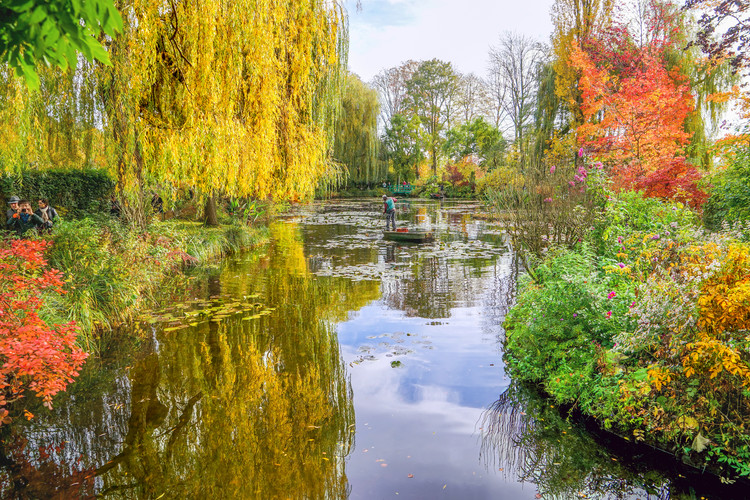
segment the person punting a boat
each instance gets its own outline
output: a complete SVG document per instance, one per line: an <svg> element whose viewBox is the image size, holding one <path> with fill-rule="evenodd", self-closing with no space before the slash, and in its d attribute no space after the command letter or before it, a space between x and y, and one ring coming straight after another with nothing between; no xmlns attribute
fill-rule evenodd
<svg viewBox="0 0 750 500"><path fill-rule="evenodd" d="M385 231L388 231L390 222L392 227L392 231L396 231L395 218L396 211L395 204L395 200L391 197L384 194L382 197L384 206L383 212L386 216L386 222Z"/></svg>

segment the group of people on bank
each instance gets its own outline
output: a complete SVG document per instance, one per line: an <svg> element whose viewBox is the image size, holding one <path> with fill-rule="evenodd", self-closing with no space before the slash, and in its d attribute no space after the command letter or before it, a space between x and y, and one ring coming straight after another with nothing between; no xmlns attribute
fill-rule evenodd
<svg viewBox="0 0 750 500"><path fill-rule="evenodd" d="M9 208L6 213L6 229L13 232L20 237L24 237L29 231L34 230L38 232L48 231L52 228L58 217L56 210L50 206L47 199L41 198L37 200L38 209L34 210L30 201L25 199L21 199L17 196L12 196L8 202Z"/></svg>

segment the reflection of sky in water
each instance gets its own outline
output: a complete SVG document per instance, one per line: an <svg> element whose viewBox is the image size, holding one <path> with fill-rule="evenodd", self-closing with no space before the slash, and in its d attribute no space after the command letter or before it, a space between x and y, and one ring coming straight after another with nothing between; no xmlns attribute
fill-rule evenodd
<svg viewBox="0 0 750 500"><path fill-rule="evenodd" d="M534 498L536 491L533 485L522 485L509 480L495 468L488 470L480 459L480 420L482 413L510 383L504 374L499 341L500 324L490 324L487 314L495 304L487 303L495 295L487 294L462 301L461 307L452 307L448 318L407 317L402 311L389 308L381 300L364 308L338 327L338 336L352 382L357 426L356 445L347 463L346 471L352 490L352 498L393 498L398 491L398 498L491 498L500 495L506 498ZM500 259L472 279L482 281L474 290L494 286L495 275L510 272L507 260ZM400 366L392 367L391 362L401 362Z"/></svg>

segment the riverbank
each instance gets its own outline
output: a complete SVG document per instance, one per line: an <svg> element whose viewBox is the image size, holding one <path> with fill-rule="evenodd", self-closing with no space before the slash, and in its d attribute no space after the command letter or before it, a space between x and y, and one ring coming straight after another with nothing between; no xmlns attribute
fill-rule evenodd
<svg viewBox="0 0 750 500"><path fill-rule="evenodd" d="M193 267L211 264L225 256L265 242L268 236L267 227L235 224L209 227L197 222L179 220L155 221L142 230L123 225L119 220L107 217L60 221L50 238L52 244L45 254L51 268L61 272L65 280L62 293L46 293L41 315L48 323L59 324L74 321L79 327L79 344L89 352L96 352L99 335L131 320L163 298L166 292L183 289L188 281L185 271Z"/></svg>
<svg viewBox="0 0 750 500"><path fill-rule="evenodd" d="M704 230L695 214L684 206L642 198L633 192L611 197L588 236L572 249L554 248L520 283L518 301L506 319L505 359L512 374L517 380L537 383L559 404L567 404L596 419L604 428L668 451L687 464L710 469L729 479L750 476L750 435L745 427L750 415L750 265L748 233L741 228L714 233Z"/></svg>

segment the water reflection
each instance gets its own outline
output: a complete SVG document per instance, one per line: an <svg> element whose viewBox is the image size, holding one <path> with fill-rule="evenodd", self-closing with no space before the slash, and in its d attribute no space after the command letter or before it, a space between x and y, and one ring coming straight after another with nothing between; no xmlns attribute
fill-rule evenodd
<svg viewBox="0 0 750 500"><path fill-rule="evenodd" d="M170 305L132 328L140 340L114 351L97 367L92 363L51 411L34 407L35 419L6 431L0 452L0 497L5 498L303 498L470 498L650 498L676 498L690 489L651 464L637 465L642 456L615 455L582 427L569 422L543 400L509 382L502 363L502 322L515 297L518 266L498 228L478 218L477 203L399 203L400 224L433 230L437 241L424 245L402 245L384 241L378 200L303 206L273 225L270 247L230 261L208 277L199 277L188 300Z"/></svg>
<svg viewBox="0 0 750 500"><path fill-rule="evenodd" d="M30 474L24 460L43 469L43 461L36 450L48 443L67 443L66 447L53 452L53 464L76 471L87 476L88 492L115 498L216 498L348 497L348 484L344 475L344 458L353 446L354 424L351 391L332 324L379 296L378 284L337 278L313 279L308 273L301 240L295 227L281 223L273 228L273 244L266 252L252 254L225 267L219 275L206 281L201 297L163 313L174 320L145 327L149 340L130 366L116 368L96 387L75 384L65 399L57 401L54 413L41 413L25 427L16 427L14 440L29 440L21 459L6 447L6 466L2 486L3 497L50 497L59 484L44 484L40 475ZM272 306L260 317L245 316L246 305L259 301ZM225 314L202 315L216 307Z"/></svg>

